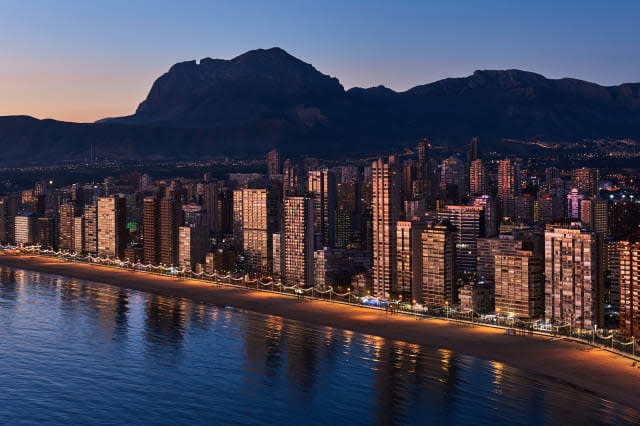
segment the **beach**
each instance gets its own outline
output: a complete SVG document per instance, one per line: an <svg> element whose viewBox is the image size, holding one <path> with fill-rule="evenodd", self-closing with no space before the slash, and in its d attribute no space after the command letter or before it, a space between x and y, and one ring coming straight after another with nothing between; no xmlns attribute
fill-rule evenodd
<svg viewBox="0 0 640 426"><path fill-rule="evenodd" d="M556 379L609 400L632 407L640 407L640 371L631 360L603 350L592 348L583 344L541 336L506 335L503 329L452 323L437 319L416 320L409 315L391 315L383 311L316 300L299 300L289 295L216 285L210 282L175 278L101 266L68 262L53 258L5 255L0 255L0 266L23 269L101 283L171 297L186 298L196 302L224 306L297 320L316 325L332 327L435 348L444 349L508 365L524 371Z"/></svg>

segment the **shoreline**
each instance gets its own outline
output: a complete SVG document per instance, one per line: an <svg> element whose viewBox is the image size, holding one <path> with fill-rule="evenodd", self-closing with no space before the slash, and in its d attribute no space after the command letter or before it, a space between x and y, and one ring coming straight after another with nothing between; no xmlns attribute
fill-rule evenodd
<svg viewBox="0 0 640 426"><path fill-rule="evenodd" d="M278 316L319 326L333 327L434 348L451 350L457 353L503 363L526 372L561 381L605 399L633 408L640 407L640 368L634 367L631 360L615 354L579 343L542 336L508 336L503 329L458 324L438 319L417 320L407 315L390 315L382 311L315 300L299 300L289 295L222 286L190 279L180 279L95 265L67 262L59 259L28 256L0 255L0 266L34 271L90 281L171 297L184 298L197 302L221 306L230 306L263 314Z"/></svg>

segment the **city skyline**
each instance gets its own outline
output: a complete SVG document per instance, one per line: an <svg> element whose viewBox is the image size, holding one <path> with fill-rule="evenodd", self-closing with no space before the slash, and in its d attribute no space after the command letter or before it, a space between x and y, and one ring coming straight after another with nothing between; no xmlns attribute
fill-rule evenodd
<svg viewBox="0 0 640 426"><path fill-rule="evenodd" d="M311 4L287 3L274 8L259 3L176 6L168 3L117 3L108 9L80 2L63 7L53 2L34 4L11 2L2 5L3 49L0 58L5 65L0 82L0 115L24 115L68 121L91 122L102 118L131 114L146 95L153 81L177 62L208 57L229 59L247 50L279 46L340 80L345 88L384 85L398 91L446 78L467 76L477 69L520 69L539 73L549 78L571 77L606 85L638 81L639 60L629 54L640 39L634 20L640 7L636 2L619 2L614 6L591 2L540 2L530 5L495 2L472 5L429 4L409 3L400 8L380 3L335 3L328 7Z"/></svg>

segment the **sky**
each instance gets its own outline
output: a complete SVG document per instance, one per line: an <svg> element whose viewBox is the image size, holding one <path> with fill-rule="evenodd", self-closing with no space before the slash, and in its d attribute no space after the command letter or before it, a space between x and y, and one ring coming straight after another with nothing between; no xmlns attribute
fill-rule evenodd
<svg viewBox="0 0 640 426"><path fill-rule="evenodd" d="M90 122L101 118L131 114L146 96L154 80L177 62L207 57L230 59L252 49L278 46L324 73L337 77L345 88L384 85L398 91L444 78L468 76L476 69L521 69L540 73L551 78L573 77L606 85L640 81L640 0L599 1L581 0L495 1L491 0L405 1L350 0L330 1L285 0L273 1L192 1L136 0L88 1L0 0L0 115L25 115L69 121Z"/></svg>

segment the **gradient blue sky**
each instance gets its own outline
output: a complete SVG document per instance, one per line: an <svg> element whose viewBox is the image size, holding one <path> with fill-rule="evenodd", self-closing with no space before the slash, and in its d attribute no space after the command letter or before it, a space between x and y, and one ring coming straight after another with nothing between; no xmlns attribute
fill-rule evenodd
<svg viewBox="0 0 640 426"><path fill-rule="evenodd" d="M608 85L640 81L640 1L489 1L277 1L90 1L28 1L0 0L0 115L28 114L36 117L75 121L92 121L103 117L131 114L146 95L154 80L176 62L206 57L231 58L251 49L279 46L323 72L337 77L345 87L383 85L399 90L447 77L470 75L475 69L499 69L516 68L538 72L549 77L573 77Z"/></svg>

